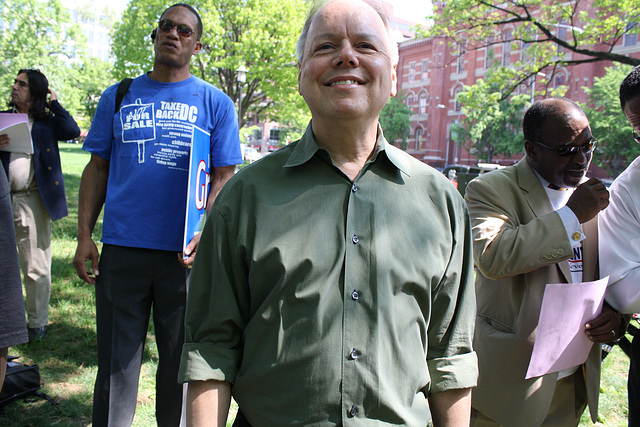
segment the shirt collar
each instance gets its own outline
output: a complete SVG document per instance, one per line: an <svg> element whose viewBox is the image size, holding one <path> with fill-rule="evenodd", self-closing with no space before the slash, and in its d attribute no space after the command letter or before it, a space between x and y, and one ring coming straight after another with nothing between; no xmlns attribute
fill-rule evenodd
<svg viewBox="0 0 640 427"><path fill-rule="evenodd" d="M312 130L310 122L303 135L294 148L284 167L293 167L301 165L307 162L319 151L323 152L330 156L327 150L321 147L316 142ZM407 175L409 175L409 166L406 156L402 155L402 151L388 143L384 136L383 131L378 123L378 136L376 142L376 147L372 156L367 163L368 164L376 161L380 153L384 153L394 166Z"/></svg>

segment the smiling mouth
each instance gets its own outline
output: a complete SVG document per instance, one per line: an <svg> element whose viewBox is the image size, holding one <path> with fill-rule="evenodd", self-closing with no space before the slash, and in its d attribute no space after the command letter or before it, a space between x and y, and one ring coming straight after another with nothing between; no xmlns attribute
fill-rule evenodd
<svg viewBox="0 0 640 427"><path fill-rule="evenodd" d="M329 84L328 86L333 86L352 85L361 85L363 84L354 80L339 80L341 81L336 81Z"/></svg>

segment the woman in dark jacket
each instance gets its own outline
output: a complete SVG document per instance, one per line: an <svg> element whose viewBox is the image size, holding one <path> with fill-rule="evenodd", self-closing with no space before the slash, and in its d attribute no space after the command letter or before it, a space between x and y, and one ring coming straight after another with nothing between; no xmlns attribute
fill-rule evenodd
<svg viewBox="0 0 640 427"><path fill-rule="evenodd" d="M21 69L14 81L8 112L28 114L34 154L0 151L0 159L8 176L12 199L15 231L20 261L27 298L28 330L30 342L44 338L47 332L49 303L51 284L51 221L67 216L67 208L64 183L57 141L75 138L80 134L80 129L74 119L60 104L54 91L49 88L47 79L40 71L31 69ZM12 143L6 135L0 135L0 150Z"/></svg>

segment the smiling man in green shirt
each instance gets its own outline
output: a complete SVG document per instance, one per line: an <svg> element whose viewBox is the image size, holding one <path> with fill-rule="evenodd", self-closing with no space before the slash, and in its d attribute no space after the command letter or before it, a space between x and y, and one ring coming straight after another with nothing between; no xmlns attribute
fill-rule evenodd
<svg viewBox="0 0 640 427"><path fill-rule="evenodd" d="M225 185L214 205L204 229L190 283L180 381L189 382L187 418L192 425L225 425L231 394L240 405L236 426L337 425L390 425L425 426L433 415L434 426L468 426L471 388L476 384L477 362L472 343L475 312L470 226L466 204L444 176L387 143L378 124L379 113L396 90L397 47L391 37L383 10L360 0L336 0L313 7L298 44L299 90L312 111L312 121L302 139L243 169Z"/></svg>

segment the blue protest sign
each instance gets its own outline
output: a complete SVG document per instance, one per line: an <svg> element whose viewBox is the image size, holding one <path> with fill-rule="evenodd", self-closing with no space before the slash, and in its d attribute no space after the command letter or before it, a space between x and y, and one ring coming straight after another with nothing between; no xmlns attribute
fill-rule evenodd
<svg viewBox="0 0 640 427"><path fill-rule="evenodd" d="M210 176L210 134L195 126L194 125L193 130L190 158L189 177L187 197L183 251L194 236L200 233L206 216L206 204L209 190Z"/></svg>

